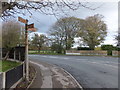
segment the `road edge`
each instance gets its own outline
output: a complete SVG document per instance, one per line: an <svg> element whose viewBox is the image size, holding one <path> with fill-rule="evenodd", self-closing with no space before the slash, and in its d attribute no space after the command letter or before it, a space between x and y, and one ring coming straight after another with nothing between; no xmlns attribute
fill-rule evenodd
<svg viewBox="0 0 120 90"><path fill-rule="evenodd" d="M35 68L35 76L34 77L28 86L26 90L28 90L34 81L36 77L37 73L37 70ZM31 62L30 61L30 63L31 63Z"/></svg>
<svg viewBox="0 0 120 90"><path fill-rule="evenodd" d="M83 88L74 77L74 76L67 71L63 68L56 65L45 62L43 62L50 65L55 66L59 68L65 72L67 74L73 79L81 90L83 90ZM38 64L32 61L30 61L30 63L35 64L38 66ZM34 80L33 79L33 81L34 81Z"/></svg>
<svg viewBox="0 0 120 90"><path fill-rule="evenodd" d="M76 82L79 87L80 88L82 89L80 90L83 90L83 88L74 77L74 76L64 69L60 67L58 68L60 68L65 72Z"/></svg>

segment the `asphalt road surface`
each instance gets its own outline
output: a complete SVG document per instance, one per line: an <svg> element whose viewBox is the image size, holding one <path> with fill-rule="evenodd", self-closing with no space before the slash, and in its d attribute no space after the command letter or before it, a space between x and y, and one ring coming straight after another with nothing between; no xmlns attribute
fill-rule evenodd
<svg viewBox="0 0 120 90"><path fill-rule="evenodd" d="M82 86L84 88L118 88L118 58L110 57L104 57L100 56L102 57L94 56L62 56L46 55L29 55L29 58L33 60L34 61L43 61L48 63L57 65L58 66L63 68L73 75L76 79Z"/></svg>

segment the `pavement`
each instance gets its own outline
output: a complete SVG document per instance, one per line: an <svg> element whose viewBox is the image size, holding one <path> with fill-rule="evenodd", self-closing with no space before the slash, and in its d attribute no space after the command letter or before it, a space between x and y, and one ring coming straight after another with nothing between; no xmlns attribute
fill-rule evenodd
<svg viewBox="0 0 120 90"><path fill-rule="evenodd" d="M35 69L37 71L36 76L33 82L30 87L30 89L33 88L52 88L50 89L55 88L79 88L79 90L83 90L82 89L81 85L77 82L73 76L63 69L55 65L49 64L41 61L31 60L30 58L30 62L31 64Z"/></svg>
<svg viewBox="0 0 120 90"><path fill-rule="evenodd" d="M62 68L63 68L71 74L79 83L83 88L108 88L110 90L110 88L118 88L118 65L120 62L118 62L118 58L111 57L97 56L68 56L60 55L62 56L58 55L59 56L55 55L29 55L29 59L30 57L34 63L34 61L37 62L46 62L53 65L53 64Z"/></svg>

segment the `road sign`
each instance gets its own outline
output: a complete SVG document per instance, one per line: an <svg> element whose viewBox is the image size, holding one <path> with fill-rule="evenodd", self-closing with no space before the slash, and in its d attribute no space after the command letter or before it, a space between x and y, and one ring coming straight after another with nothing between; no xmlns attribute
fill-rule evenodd
<svg viewBox="0 0 120 90"><path fill-rule="evenodd" d="M30 28L34 28L34 23L32 24L27 25L28 30Z"/></svg>
<svg viewBox="0 0 120 90"><path fill-rule="evenodd" d="M26 19L24 19L20 17L18 17L18 21L23 22L21 23L25 23L25 73L26 73L25 77L28 82L29 80L29 67L28 54L28 31L27 33L28 20Z"/></svg>
<svg viewBox="0 0 120 90"><path fill-rule="evenodd" d="M29 21L20 17L18 17L18 21L19 21L26 24L26 23Z"/></svg>
<svg viewBox="0 0 120 90"><path fill-rule="evenodd" d="M28 28L28 31L31 31L36 32L36 28Z"/></svg>
<svg viewBox="0 0 120 90"><path fill-rule="evenodd" d="M34 28L34 23L29 25L28 24L28 20L26 19L24 19L20 17L18 17L18 21L23 22L21 23L25 23L25 67L26 75L25 76L27 81L29 81L29 66L28 53L28 31L32 31L35 32L36 30L36 28Z"/></svg>

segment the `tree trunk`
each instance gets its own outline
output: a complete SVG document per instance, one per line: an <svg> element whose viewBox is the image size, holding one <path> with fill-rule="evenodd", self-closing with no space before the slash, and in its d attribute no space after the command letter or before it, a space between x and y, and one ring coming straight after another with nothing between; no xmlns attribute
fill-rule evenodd
<svg viewBox="0 0 120 90"><path fill-rule="evenodd" d="M89 47L91 50L94 50L95 46L94 47L93 45Z"/></svg>
<svg viewBox="0 0 120 90"><path fill-rule="evenodd" d="M4 60L8 60L7 59L9 56L10 51L9 50L6 54L5 58L4 59Z"/></svg>
<svg viewBox="0 0 120 90"><path fill-rule="evenodd" d="M40 49L41 50L39 46L38 48L38 53L40 53Z"/></svg>

